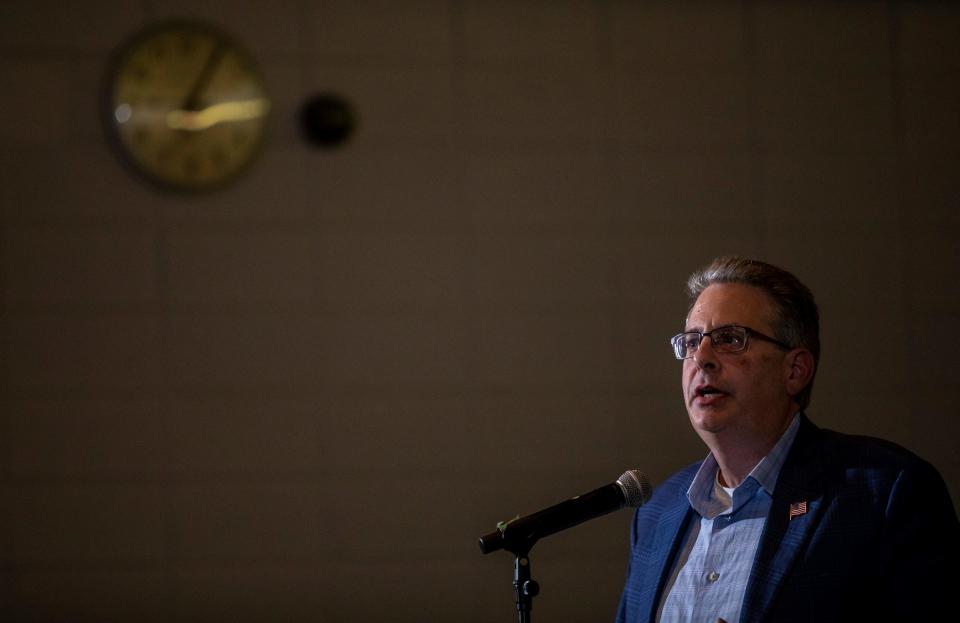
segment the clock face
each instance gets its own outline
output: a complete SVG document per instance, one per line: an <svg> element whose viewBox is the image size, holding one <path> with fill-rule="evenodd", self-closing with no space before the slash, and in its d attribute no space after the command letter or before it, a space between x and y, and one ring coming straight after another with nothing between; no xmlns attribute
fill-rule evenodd
<svg viewBox="0 0 960 623"><path fill-rule="evenodd" d="M221 187L245 169L259 152L265 133L270 104L263 80L251 56L229 37L210 26L189 22L170 22L145 30L120 50L108 78L106 122L124 159L149 180L163 187L189 191Z"/></svg>

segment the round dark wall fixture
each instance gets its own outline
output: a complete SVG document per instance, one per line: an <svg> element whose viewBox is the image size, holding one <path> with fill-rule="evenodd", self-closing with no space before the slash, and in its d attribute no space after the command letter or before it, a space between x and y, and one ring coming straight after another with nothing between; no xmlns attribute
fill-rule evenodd
<svg viewBox="0 0 960 623"><path fill-rule="evenodd" d="M303 104L300 111L300 120L302 129L307 140L314 146L322 148L330 148L340 146L348 140L356 126L356 117L349 103L343 97L330 93L322 93L309 97Z"/></svg>

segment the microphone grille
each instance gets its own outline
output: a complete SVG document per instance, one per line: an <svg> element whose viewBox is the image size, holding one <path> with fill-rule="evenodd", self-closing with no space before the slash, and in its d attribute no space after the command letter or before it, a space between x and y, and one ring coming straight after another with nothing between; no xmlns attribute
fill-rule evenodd
<svg viewBox="0 0 960 623"><path fill-rule="evenodd" d="M638 470L628 470L617 479L617 483L623 492L625 501L624 506L631 507L639 507L648 501L652 494L652 487L646 474Z"/></svg>

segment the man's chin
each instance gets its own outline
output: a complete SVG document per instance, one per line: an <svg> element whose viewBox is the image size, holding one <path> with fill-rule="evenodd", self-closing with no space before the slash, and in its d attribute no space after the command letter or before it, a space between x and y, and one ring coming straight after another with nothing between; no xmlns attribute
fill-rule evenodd
<svg viewBox="0 0 960 623"><path fill-rule="evenodd" d="M712 409L692 408L689 413L690 420L693 427L698 433L718 434L727 429L730 423L730 415L724 410Z"/></svg>

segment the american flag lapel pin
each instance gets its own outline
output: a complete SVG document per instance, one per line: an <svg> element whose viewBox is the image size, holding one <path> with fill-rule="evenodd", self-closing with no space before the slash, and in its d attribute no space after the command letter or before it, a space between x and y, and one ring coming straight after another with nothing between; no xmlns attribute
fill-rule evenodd
<svg viewBox="0 0 960 623"><path fill-rule="evenodd" d="M791 503L789 507L789 520L793 520L795 518L805 514L807 511L807 500Z"/></svg>

